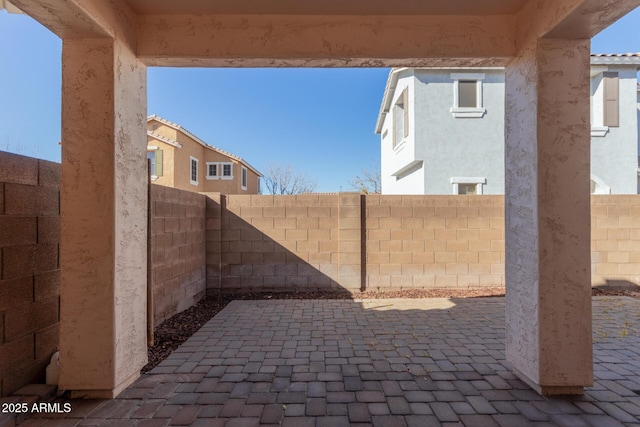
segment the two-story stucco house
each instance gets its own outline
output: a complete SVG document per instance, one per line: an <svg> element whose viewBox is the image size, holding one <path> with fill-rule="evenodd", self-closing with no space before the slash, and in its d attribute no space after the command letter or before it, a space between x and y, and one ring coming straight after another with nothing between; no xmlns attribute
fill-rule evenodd
<svg viewBox="0 0 640 427"><path fill-rule="evenodd" d="M591 163L592 193L632 194L640 192L640 182L638 178L638 160L640 145L640 123L638 109L638 84L637 75L640 68L640 53L623 55L592 55L591 66Z"/></svg>
<svg viewBox="0 0 640 427"><path fill-rule="evenodd" d="M381 135L381 173L383 194L504 194L504 150L505 76L503 68L397 68L390 72L376 125L376 133ZM637 73L640 67L640 54L620 55L592 55L591 78L591 175L592 193L637 194L640 187L638 178L640 103L638 90Z"/></svg>
<svg viewBox="0 0 640 427"><path fill-rule="evenodd" d="M219 192L227 194L258 194L260 190L260 183L261 173L240 157L227 152L208 144L181 126L153 114L147 118L147 156L151 165L151 178L153 183L185 190L197 192Z"/></svg>

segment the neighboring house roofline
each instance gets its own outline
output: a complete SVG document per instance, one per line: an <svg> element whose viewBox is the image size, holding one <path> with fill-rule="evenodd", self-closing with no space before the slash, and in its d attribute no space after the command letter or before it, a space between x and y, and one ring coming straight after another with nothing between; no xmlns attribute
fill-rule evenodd
<svg viewBox="0 0 640 427"><path fill-rule="evenodd" d="M381 134L384 119L391 107L392 97L396 87L399 78L398 74L404 71L409 70L481 70L503 70L505 67L404 67L400 68L393 68L390 72L386 84L381 105L375 127L375 134Z"/></svg>
<svg viewBox="0 0 640 427"><path fill-rule="evenodd" d="M393 68L390 72L388 76L385 88L381 105L376 124L375 131L376 134L380 134L382 130L382 126L386 115L389 111L392 100L392 95L395 90L399 76L398 75L399 73L408 69L406 66L402 68Z"/></svg>
<svg viewBox="0 0 640 427"><path fill-rule="evenodd" d="M591 54L591 65L635 65L637 69L640 69L640 52L636 53L612 54Z"/></svg>
<svg viewBox="0 0 640 427"><path fill-rule="evenodd" d="M396 87L399 78L398 74L403 71L410 69L408 66L401 68L393 68L390 72L386 84L381 105L375 127L375 134L381 134L384 119L391 107L392 97ZM640 70L640 52L636 53L612 54L591 54L591 65L635 65L638 70ZM417 67L412 69L422 70L463 69L459 67ZM468 69L503 69L500 67L472 67Z"/></svg>
<svg viewBox="0 0 640 427"><path fill-rule="evenodd" d="M24 14L24 12L8 0L0 0L0 11L5 10L9 13L16 14Z"/></svg>
<svg viewBox="0 0 640 427"><path fill-rule="evenodd" d="M185 134L196 142L204 147L217 152L239 162L255 173L259 177L264 177L260 172L239 156L233 154L211 145L207 143L180 125L176 123L167 120L154 114L147 117L147 122L154 120L181 132Z"/></svg>
<svg viewBox="0 0 640 427"><path fill-rule="evenodd" d="M148 130L147 135L153 138L177 148L182 148L182 145L178 142L172 139L158 134Z"/></svg>

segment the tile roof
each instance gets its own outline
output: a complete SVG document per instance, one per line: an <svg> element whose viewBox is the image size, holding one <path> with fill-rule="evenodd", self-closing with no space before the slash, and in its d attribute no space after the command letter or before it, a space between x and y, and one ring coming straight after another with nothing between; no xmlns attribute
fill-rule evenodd
<svg viewBox="0 0 640 427"><path fill-rule="evenodd" d="M207 143L180 125L176 123L172 122L154 114L147 117L147 121L155 120L166 125L182 132L198 143L207 148L220 153L245 165L260 177L264 176L258 171L245 160L240 157L221 149L211 145ZM150 136L156 137L158 139L155 134Z"/></svg>
<svg viewBox="0 0 640 427"><path fill-rule="evenodd" d="M592 57L639 57L640 59L640 52L635 52L637 53L630 53L610 54L603 53L599 54L591 54Z"/></svg>
<svg viewBox="0 0 640 427"><path fill-rule="evenodd" d="M621 53L615 54L611 53L591 54L591 64L596 65L602 64L603 65L635 65L640 66L640 51L635 53Z"/></svg>

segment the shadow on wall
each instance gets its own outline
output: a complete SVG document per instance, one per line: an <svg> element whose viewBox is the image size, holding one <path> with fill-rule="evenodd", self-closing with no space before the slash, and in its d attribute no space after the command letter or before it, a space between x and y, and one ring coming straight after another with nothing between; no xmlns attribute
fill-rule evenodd
<svg viewBox="0 0 640 427"><path fill-rule="evenodd" d="M207 288L226 291L293 290L303 291L341 287L352 292L365 289L385 291L413 289L500 287L504 282L504 229L503 200L501 196L397 196L363 195L355 193L315 194L292 196L266 196L224 195L210 193L207 208Z"/></svg>
<svg viewBox="0 0 640 427"><path fill-rule="evenodd" d="M200 194L158 185L150 185L150 216L149 269L148 278L152 293L154 325L190 307L202 298L206 293L205 260L205 242L206 198Z"/></svg>
<svg viewBox="0 0 640 427"><path fill-rule="evenodd" d="M237 199L230 206L226 195L210 195L207 201L207 290L229 292L286 291L303 292L317 290L360 290L362 286L360 268L362 255L359 236L355 236L352 230L340 230L337 214L339 207L319 206L320 203L296 204L296 199L304 196L279 197L279 206L258 206L250 203L251 198ZM349 233L352 239L348 243L340 238L341 231ZM353 203L356 198L359 204L359 195L349 198ZM358 209L358 223L361 216ZM356 211L351 209L348 213L352 214ZM353 263L345 265L348 260Z"/></svg>

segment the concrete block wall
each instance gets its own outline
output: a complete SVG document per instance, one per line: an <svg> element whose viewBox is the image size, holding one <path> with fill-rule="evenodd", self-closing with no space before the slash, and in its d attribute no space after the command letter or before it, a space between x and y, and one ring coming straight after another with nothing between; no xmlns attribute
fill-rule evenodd
<svg viewBox="0 0 640 427"><path fill-rule="evenodd" d="M504 205L502 196L389 196L340 193L325 195L275 196L209 195L207 229L207 288L211 290L232 291L345 289L351 291L366 289L385 290L458 287L504 286Z"/></svg>
<svg viewBox="0 0 640 427"><path fill-rule="evenodd" d="M598 195L591 198L591 234L592 282L593 286L602 285L617 285L640 284L640 195Z"/></svg>
<svg viewBox="0 0 640 427"><path fill-rule="evenodd" d="M151 185L151 241L150 278L154 300L154 325L191 306L208 291L241 292L267 290L367 289L380 290L423 288L504 286L504 201L502 196L398 196L362 195L350 193L283 196L200 194ZM59 211L60 166L54 163L0 152L0 356L0 392L3 397L29 382L43 382L46 366L59 341L60 268L59 263L60 222ZM640 196L592 195L592 285L640 283Z"/></svg>
<svg viewBox="0 0 640 427"><path fill-rule="evenodd" d="M157 185L151 185L150 201L151 244L150 279L153 296L154 325L190 307L206 294L205 253L206 198L199 194Z"/></svg>
<svg viewBox="0 0 640 427"><path fill-rule="evenodd" d="M0 152L0 249L1 253L0 276L0 396L6 396L26 384L45 381L45 370L52 354L57 350L59 337L60 277L59 260L60 218L59 198L60 168L59 164L8 153Z"/></svg>
<svg viewBox="0 0 640 427"><path fill-rule="evenodd" d="M367 195L366 200L366 258L367 288L375 290L393 290L419 288L464 288L495 287L504 286L504 205L503 196L411 196Z"/></svg>
<svg viewBox="0 0 640 427"><path fill-rule="evenodd" d="M221 248L222 234L222 207L226 202L226 197L220 193L201 193L206 195L205 251L206 253L206 285L207 291L221 291L221 272L222 252Z"/></svg>
<svg viewBox="0 0 640 427"><path fill-rule="evenodd" d="M338 288L339 278L349 274L339 270L341 250L341 239L348 235L339 228L341 217L340 195L314 195L290 196L230 195L225 196L215 195L209 197L207 236L207 255L208 289L228 291L293 290L299 291ZM346 279L342 284L347 287L352 287ZM360 288L359 281L353 287ZM357 222L360 214L358 210Z"/></svg>
<svg viewBox="0 0 640 427"><path fill-rule="evenodd" d="M467 288L504 286L504 196L399 196L340 193L334 195L266 196L217 195L209 197L207 228L207 289L228 291L345 289L391 290L422 288ZM592 285L640 283L640 195L618 196L592 195Z"/></svg>

